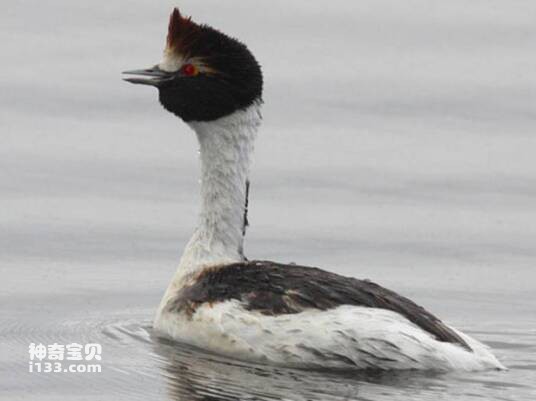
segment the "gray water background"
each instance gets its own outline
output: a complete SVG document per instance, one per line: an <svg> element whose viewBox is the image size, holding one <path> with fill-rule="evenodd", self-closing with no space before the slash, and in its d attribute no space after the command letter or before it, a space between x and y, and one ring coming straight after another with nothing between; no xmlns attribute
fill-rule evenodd
<svg viewBox="0 0 536 401"><path fill-rule="evenodd" d="M10 400L178 399L183 400L536 400L536 22L536 2L519 0L429 1L406 0L329 1L180 1L24 1L4 0L0 20L1 65L0 81L0 398ZM159 107L155 90L131 86L121 81L121 70L150 66L160 60L169 12L173 6L246 42L263 65L265 80L264 124L258 140L252 182L249 229L245 251L249 257L320 266L342 274L372 279L413 299L448 322L489 344L510 371L472 374L335 374L265 367L228 360L189 347L160 341L151 335L150 320L195 223L198 201L198 158L195 138L186 126ZM99 342L104 347L102 374L28 374L28 343Z"/></svg>

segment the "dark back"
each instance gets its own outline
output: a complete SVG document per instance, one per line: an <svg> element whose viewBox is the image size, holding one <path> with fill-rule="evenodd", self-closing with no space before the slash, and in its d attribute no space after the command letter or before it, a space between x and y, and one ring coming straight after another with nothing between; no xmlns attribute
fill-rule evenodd
<svg viewBox="0 0 536 401"><path fill-rule="evenodd" d="M440 341L459 344L470 351L470 348L462 338L428 311L406 298L367 280L361 280L336 274L312 267L282 264L266 261L250 261L210 269L201 273L194 284L181 290L167 305L168 310L193 314L197 307L205 303L215 303L233 299L241 301L246 309L268 315L277 315L298 313L308 309L326 310L344 305L350 305L384 309L399 313Z"/></svg>

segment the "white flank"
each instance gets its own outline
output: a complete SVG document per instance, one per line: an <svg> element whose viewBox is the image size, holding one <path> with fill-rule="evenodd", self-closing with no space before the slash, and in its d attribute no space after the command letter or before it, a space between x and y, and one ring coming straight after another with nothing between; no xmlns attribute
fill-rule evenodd
<svg viewBox="0 0 536 401"><path fill-rule="evenodd" d="M404 370L411 369L444 371L453 370L471 371L504 368L484 344L458 332L474 351L470 352L458 345L438 341L429 334L397 313L387 310L346 305L328 311L312 310L294 314L268 316L245 310L238 301L228 301L212 305L205 305L199 308L191 318L178 314L168 313L155 323L158 331L172 338L236 358L292 367L335 368L346 369L391 369Z"/></svg>

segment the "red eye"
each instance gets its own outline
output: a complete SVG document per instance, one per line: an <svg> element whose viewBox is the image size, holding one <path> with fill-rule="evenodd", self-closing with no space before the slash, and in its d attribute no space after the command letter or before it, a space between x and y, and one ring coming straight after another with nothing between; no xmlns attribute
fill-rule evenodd
<svg viewBox="0 0 536 401"><path fill-rule="evenodd" d="M185 64L181 69L181 71L184 75L189 76L194 76L198 74L199 72L196 66L192 64Z"/></svg>

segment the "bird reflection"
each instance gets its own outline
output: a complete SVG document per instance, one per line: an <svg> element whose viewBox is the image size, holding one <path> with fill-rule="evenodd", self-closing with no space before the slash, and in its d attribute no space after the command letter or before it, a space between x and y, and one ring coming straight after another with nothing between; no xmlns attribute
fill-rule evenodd
<svg viewBox="0 0 536 401"><path fill-rule="evenodd" d="M424 391L438 385L434 374L425 374L414 372L341 372L337 373L329 372L300 370L256 365L244 362L227 359L221 356L213 355L186 345L151 335L154 351L160 359L163 375L166 379L169 399L179 401L263 401L267 400L296 401L354 401L365 400L380 393L384 396L392 391L393 395L410 394Z"/></svg>

